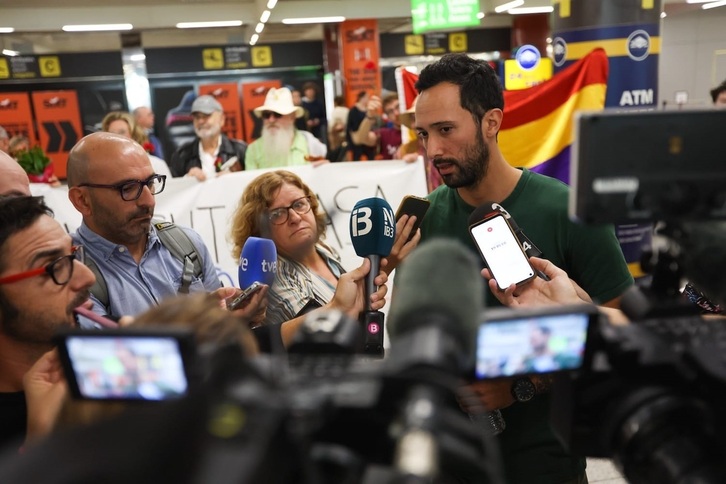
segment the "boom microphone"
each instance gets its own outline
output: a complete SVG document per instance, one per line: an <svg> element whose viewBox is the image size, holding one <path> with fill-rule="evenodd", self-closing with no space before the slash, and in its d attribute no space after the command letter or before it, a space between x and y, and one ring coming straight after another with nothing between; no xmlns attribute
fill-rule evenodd
<svg viewBox="0 0 726 484"><path fill-rule="evenodd" d="M353 208L350 221L350 232L352 244L357 255L370 260L370 271L366 277L365 304L365 309L361 317L365 330L365 336L364 353L383 356L383 313L379 311L372 311L370 297L377 289L374 281L380 270L380 258L389 255L393 245L396 231L394 214L392 209L386 201L380 198L373 197L359 201Z"/></svg>
<svg viewBox="0 0 726 484"><path fill-rule="evenodd" d="M389 335L391 342L391 360L405 359L439 366L443 365L450 371L458 375L470 368L473 362L477 331L484 305L484 282L478 270L478 263L471 253L459 242L451 239L435 239L419 246L405 261L398 270L396 278L396 289L389 313L390 320ZM442 271L442 260L446 260L446 270Z"/></svg>
<svg viewBox="0 0 726 484"><path fill-rule="evenodd" d="M246 241L243 247L240 255L238 272L239 284L239 288L246 289L255 282L259 282L271 286L274 281L277 269L277 253L275 244L272 240L258 237L249 237Z"/></svg>
<svg viewBox="0 0 726 484"><path fill-rule="evenodd" d="M513 218L499 203L495 202L487 201L474 210L470 215L468 219L469 226L479 222L489 214L497 212L502 213L514 232L522 247L528 257L543 257L543 253L526 235Z"/></svg>

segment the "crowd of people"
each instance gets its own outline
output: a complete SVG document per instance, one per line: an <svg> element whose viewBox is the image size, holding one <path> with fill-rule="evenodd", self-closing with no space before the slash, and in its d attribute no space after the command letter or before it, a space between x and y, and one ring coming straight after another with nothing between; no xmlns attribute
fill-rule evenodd
<svg viewBox="0 0 726 484"><path fill-rule="evenodd" d="M191 107L196 138L170 155L168 167L152 132L153 115L148 108L129 113L108 113L100 131L83 137L70 152L67 167L68 198L83 219L76 233L68 235L41 197L31 196L27 175L10 155L0 133L0 444L22 446L26 453L59 423L69 402L52 336L58 328L93 327L94 321L74 314L79 306L127 326L151 323L184 324L193 327L199 341L237 341L251 358L259 351L282 351L291 343L307 312L337 309L356 319L366 305L376 311L385 305L389 275L420 243L436 237L454 238L478 253L468 233L468 217L481 203L495 201L505 208L547 257L530 261L545 277L501 291L486 269L481 273L489 282L486 305L599 304L604 312L616 315L621 295L634 284L612 226L581 226L569 220L567 209L569 187L557 180L515 167L517 160L505 160L496 139L505 116L502 86L490 64L460 54L450 54L422 69L416 88L419 92L414 111L401 113L398 98L362 92L348 113L340 101L328 123L315 84L305 84L298 104L289 88L272 89L254 114L264 121L261 137L248 145L223 135L224 110L212 96L199 96ZM393 248L375 279L376 291L366 297L365 279L371 267L368 260L347 272L335 251L325 243L326 222L314 192L295 174L286 170L266 171L247 185L231 221L232 251L237 258L249 236L271 238L279 255L275 283L254 294L246 306L227 312L225 304L242 290L221 285L205 242L193 229L154 221L155 201L171 176L191 176L201 181L230 171L326 163L329 143L334 149L346 148L354 159L401 158L401 123L416 131L418 143L405 154L414 160L424 155L443 184L429 194L431 205L419 231L410 237L416 217L399 218ZM462 389L461 408L466 412L501 410L507 427L498 437L507 483L587 483L584 458L570 454L552 432L549 420L551 380L545 375L467 383ZM726 83L712 93L715 105L724 100Z"/></svg>

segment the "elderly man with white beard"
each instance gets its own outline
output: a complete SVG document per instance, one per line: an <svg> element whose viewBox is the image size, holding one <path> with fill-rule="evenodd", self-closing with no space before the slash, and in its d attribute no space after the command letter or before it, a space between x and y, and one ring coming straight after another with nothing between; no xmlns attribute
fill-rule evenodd
<svg viewBox="0 0 726 484"><path fill-rule="evenodd" d="M330 161L326 159L327 147L310 133L295 128L295 119L303 115L303 109L293 103L291 91L286 88L272 88L268 91L264 104L254 110L255 115L263 119L263 127L261 137L250 144L247 153L245 162L247 170L255 169L300 166L310 163L314 166Z"/></svg>
<svg viewBox="0 0 726 484"><path fill-rule="evenodd" d="M212 95L202 95L197 98L192 105L191 111L194 128L197 138L181 147L173 154L169 166L173 177L192 176L201 181L233 171L245 170L245 163L247 144L241 141L230 139L221 132L226 118L222 106Z"/></svg>

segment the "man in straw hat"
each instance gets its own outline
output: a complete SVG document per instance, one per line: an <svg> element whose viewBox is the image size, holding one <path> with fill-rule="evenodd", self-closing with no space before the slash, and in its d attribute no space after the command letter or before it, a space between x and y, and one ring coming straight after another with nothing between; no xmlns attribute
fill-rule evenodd
<svg viewBox="0 0 726 484"><path fill-rule="evenodd" d="M295 128L295 119L303 115L303 109L293 103L292 94L288 88L271 88L268 92L263 105L253 110L255 114L263 120L262 136L250 144L246 157L246 169L253 169L296 166L312 163L316 165L326 162L327 147L310 133Z"/></svg>

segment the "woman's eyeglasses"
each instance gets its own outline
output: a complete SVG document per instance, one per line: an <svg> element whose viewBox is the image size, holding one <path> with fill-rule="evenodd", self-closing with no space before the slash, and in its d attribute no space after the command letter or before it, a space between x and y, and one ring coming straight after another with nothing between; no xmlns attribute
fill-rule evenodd
<svg viewBox="0 0 726 484"><path fill-rule="evenodd" d="M312 209L310 198L311 197L307 196L294 200L291 206L277 208L269 211L269 221L275 225L280 225L286 223L289 218L289 210L291 209L298 214L301 215L308 213Z"/></svg>
<svg viewBox="0 0 726 484"><path fill-rule="evenodd" d="M73 274L74 265L72 261L77 260L82 263L85 263L85 252L84 247L79 245L71 247L71 254L60 257L52 262L42 267L28 271L0 278L0 285L16 282L24 279L41 275L46 274L50 276L55 284L63 286L69 282Z"/></svg>

